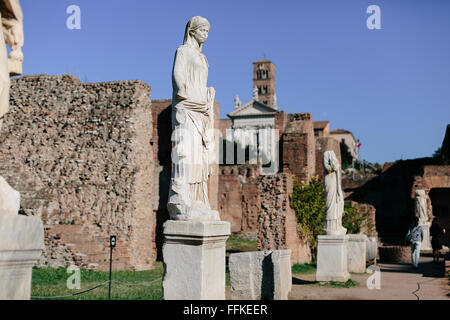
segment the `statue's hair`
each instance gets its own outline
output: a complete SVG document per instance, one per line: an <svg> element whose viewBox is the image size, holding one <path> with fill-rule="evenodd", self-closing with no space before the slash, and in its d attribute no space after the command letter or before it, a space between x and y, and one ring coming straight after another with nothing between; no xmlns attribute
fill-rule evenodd
<svg viewBox="0 0 450 320"><path fill-rule="evenodd" d="M202 26L208 26L208 28L210 28L210 24L208 20L207 19L200 16L193 16L188 22L186 26L183 44L187 44L188 40L190 37L190 31L196 30Z"/></svg>

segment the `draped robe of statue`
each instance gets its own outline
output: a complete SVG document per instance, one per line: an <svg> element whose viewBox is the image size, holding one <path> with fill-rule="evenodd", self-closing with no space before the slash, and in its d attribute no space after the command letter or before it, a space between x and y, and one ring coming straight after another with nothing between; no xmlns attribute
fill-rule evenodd
<svg viewBox="0 0 450 320"><path fill-rule="evenodd" d="M214 159L214 136L213 131L214 123L214 102L215 92L214 88L207 88L208 64L206 57L201 53L201 47L195 46L186 40L189 36L189 23L185 34L185 43L177 49L174 62L172 76L173 88L172 111L172 138L173 142L172 159L172 173L169 193L168 210L171 218L178 220L220 220L218 212L210 208L207 183L212 170L212 166Z"/></svg>
<svg viewBox="0 0 450 320"><path fill-rule="evenodd" d="M324 233L327 235L346 235L346 228L342 227L342 218L344 210L344 198L341 186L340 164L337 158L333 151L325 151L323 156L324 178L324 184L326 201L325 210L325 216Z"/></svg>

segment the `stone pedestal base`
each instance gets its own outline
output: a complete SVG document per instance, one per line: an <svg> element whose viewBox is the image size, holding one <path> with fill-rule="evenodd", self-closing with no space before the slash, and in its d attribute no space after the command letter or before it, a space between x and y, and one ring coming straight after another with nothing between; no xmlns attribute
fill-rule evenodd
<svg viewBox="0 0 450 320"><path fill-rule="evenodd" d="M350 234L349 237L347 249L347 254L348 272L359 273L366 273L366 246L367 236L362 234Z"/></svg>
<svg viewBox="0 0 450 320"><path fill-rule="evenodd" d="M283 250L261 251L234 253L229 256L229 263L231 290L231 300L287 300L292 287L291 258L291 249Z"/></svg>
<svg viewBox="0 0 450 320"><path fill-rule="evenodd" d="M29 300L31 292L31 280L32 268L40 257L44 244L44 232L42 223L40 217L26 216L1 216L0 212L0 300Z"/></svg>
<svg viewBox="0 0 450 320"><path fill-rule="evenodd" d="M430 239L430 223L426 223L421 225L423 232L423 240L421 246L421 251L433 250L432 249L432 247Z"/></svg>
<svg viewBox="0 0 450 320"><path fill-rule="evenodd" d="M347 265L347 248L349 236L345 235L338 236L336 235L319 235L318 237L317 266L316 281L323 282L333 281L338 282L345 282L350 278Z"/></svg>
<svg viewBox="0 0 450 320"><path fill-rule="evenodd" d="M222 221L178 221L170 220L164 223L164 233L165 239L163 247L164 270L163 285L163 300L225 300L225 243L230 233L230 223Z"/></svg>
<svg viewBox="0 0 450 320"><path fill-rule="evenodd" d="M376 260L378 255L378 242L377 236L370 235L367 237L366 246L366 266L376 264Z"/></svg>

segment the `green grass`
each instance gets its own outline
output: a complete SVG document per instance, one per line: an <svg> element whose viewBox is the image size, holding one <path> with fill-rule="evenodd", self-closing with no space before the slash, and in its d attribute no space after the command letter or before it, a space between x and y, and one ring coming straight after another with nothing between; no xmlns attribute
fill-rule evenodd
<svg viewBox="0 0 450 320"><path fill-rule="evenodd" d="M295 274L300 274L311 273L316 272L316 263L309 263L307 264L294 264L292 267L292 273Z"/></svg>
<svg viewBox="0 0 450 320"><path fill-rule="evenodd" d="M163 274L163 267L161 262L157 262L154 269L146 271L113 271L112 276L112 281L119 281L111 283L111 299L118 300L160 300L162 297L161 278ZM85 270L81 269L81 287L79 291L75 289L71 290L67 288L67 280L71 275L66 272L66 269L62 268L55 269L51 268L33 268L32 279L32 296L62 296L74 294L83 291L101 284L109 279L109 272ZM106 300L108 297L108 283L96 289L83 294L78 295L65 298L56 298L59 300Z"/></svg>
<svg viewBox="0 0 450 320"><path fill-rule="evenodd" d="M227 251L239 251L243 252L250 251L257 251L257 241L255 240L248 240L236 238L232 236L230 236L227 241L226 243L226 247Z"/></svg>
<svg viewBox="0 0 450 320"><path fill-rule="evenodd" d="M358 282L354 280L350 279L345 282L346 283L334 282L334 281L322 283L320 282L316 282L315 284L321 287L338 288L344 288L357 287L360 285L359 282Z"/></svg>

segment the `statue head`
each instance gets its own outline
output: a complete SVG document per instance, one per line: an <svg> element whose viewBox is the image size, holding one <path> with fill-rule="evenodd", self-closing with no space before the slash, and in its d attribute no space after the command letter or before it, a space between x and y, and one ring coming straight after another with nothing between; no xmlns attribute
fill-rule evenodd
<svg viewBox="0 0 450 320"><path fill-rule="evenodd" d="M339 167L339 162L334 152L335 151L330 150L329 151L325 151L323 155L323 164L324 170L328 173L335 172L333 171L338 171Z"/></svg>
<svg viewBox="0 0 450 320"><path fill-rule="evenodd" d="M210 29L210 25L209 21L205 18L199 16L195 16L190 19L187 24L186 27L183 44L189 44L193 45L197 43L201 51L203 43L206 41Z"/></svg>

